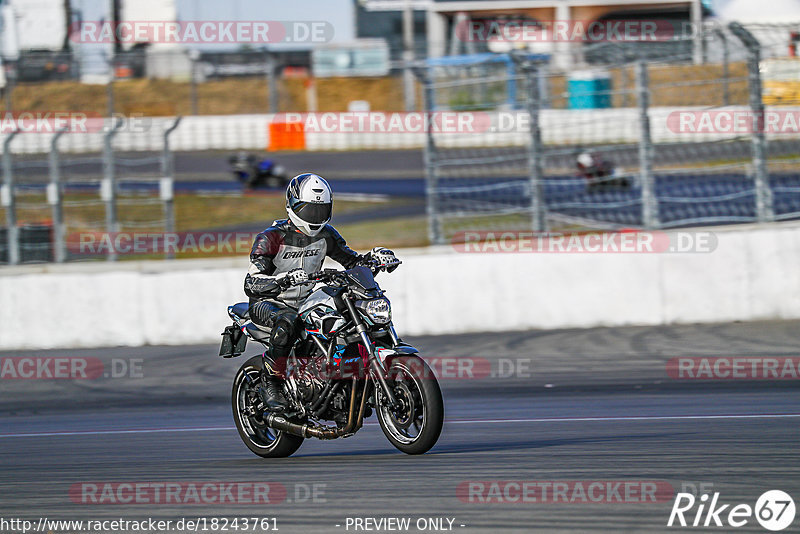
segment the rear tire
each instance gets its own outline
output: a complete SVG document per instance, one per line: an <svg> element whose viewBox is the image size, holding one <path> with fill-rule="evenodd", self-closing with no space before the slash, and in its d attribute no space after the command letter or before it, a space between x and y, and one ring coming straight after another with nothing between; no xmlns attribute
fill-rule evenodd
<svg viewBox="0 0 800 534"><path fill-rule="evenodd" d="M399 450L410 455L423 454L435 445L441 433L444 419L444 406L440 388L432 371L422 358L413 355L394 357L388 365L388 376L387 381L402 408L391 410L381 402L383 396L381 387L377 385L377 415L380 426L389 441Z"/></svg>
<svg viewBox="0 0 800 534"><path fill-rule="evenodd" d="M245 444L254 454L266 458L278 458L287 457L297 451L305 439L266 427L260 412L257 408L261 404L257 387L261 380L261 376L264 371L262 357L258 355L247 360L239 369L234 379L232 391L232 404L233 416L238 433Z"/></svg>

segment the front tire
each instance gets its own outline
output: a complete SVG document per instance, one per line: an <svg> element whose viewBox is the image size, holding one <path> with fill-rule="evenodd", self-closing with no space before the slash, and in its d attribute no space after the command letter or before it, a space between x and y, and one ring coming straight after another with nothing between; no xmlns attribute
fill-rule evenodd
<svg viewBox="0 0 800 534"><path fill-rule="evenodd" d="M399 406L395 408L389 408L383 401L382 389L378 386L376 391L377 399L377 414L379 423L385 435L398 450L410 455L423 454L433 447L441 434L444 418L444 406L440 388L432 371L422 358L415 356L399 356L389 361L387 382L392 389Z"/></svg>
<svg viewBox="0 0 800 534"><path fill-rule="evenodd" d="M302 444L304 438L277 431L266 426L260 409L261 403L257 388L261 381L261 376L264 371L262 357L258 355L247 360L239 369L234 379L232 391L232 404L233 416L238 433L245 444L254 454L266 458L278 458L287 457L294 453Z"/></svg>

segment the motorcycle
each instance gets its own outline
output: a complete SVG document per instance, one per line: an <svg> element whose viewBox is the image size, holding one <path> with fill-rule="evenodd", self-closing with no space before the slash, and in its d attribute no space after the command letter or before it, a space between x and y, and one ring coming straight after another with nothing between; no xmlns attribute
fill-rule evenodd
<svg viewBox="0 0 800 534"><path fill-rule="evenodd" d="M589 192L609 188L621 188L626 189L631 186L631 182L628 176L624 176L612 162L590 152L584 152L578 156L576 163L578 174L581 178L585 179L587 183L587 188Z"/></svg>
<svg viewBox="0 0 800 534"><path fill-rule="evenodd" d="M364 420L375 412L384 435L399 450L407 454L422 454L431 449L438 440L444 420L444 407L441 392L435 376L416 348L400 340L391 321L391 306L374 277L386 267L370 262L347 270L325 269L310 275L308 284L323 284L308 296L297 311L302 325L301 333L284 365L270 359L267 352L247 359L234 377L231 399L236 428L245 445L256 455L267 458L291 456L307 438L330 439L351 437L362 427ZM244 302L227 307L233 324L224 330L220 356L233 357L243 354L248 339L268 346L270 329L253 323L248 316L249 304ZM283 393L291 405L285 413L273 413L264 409L258 390L264 372L275 373L282 377Z"/></svg>
<svg viewBox="0 0 800 534"><path fill-rule="evenodd" d="M231 166L231 171L236 179L244 184L247 188L252 189L260 187L275 189L286 186L289 180L284 167L270 159L265 158L260 160L253 154L240 153L228 158L229 163Z"/></svg>

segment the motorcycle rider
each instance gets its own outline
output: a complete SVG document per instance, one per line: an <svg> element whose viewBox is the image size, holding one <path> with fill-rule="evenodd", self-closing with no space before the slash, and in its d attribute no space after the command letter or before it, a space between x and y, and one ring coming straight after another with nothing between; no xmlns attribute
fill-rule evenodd
<svg viewBox="0 0 800 534"><path fill-rule="evenodd" d="M579 172L582 176L592 183L599 178L604 178L611 175L613 170L610 163L592 152L584 151L576 158L576 165Z"/></svg>
<svg viewBox="0 0 800 534"><path fill-rule="evenodd" d="M283 166L269 159L259 159L253 154L248 153L244 151L240 151L236 155L229 157L228 160L231 166L231 170L236 178L243 183L247 189L254 189L261 186L265 186L269 188L276 188L288 183Z"/></svg>
<svg viewBox="0 0 800 534"><path fill-rule="evenodd" d="M628 178L623 176L618 177L615 165L610 161L592 152L584 151L577 156L576 164L579 175L587 181L587 187L590 192L602 188L616 186L620 186L626 188L630 185Z"/></svg>
<svg viewBox="0 0 800 534"><path fill-rule="evenodd" d="M358 254L347 246L345 241L329 223L332 213L332 194L330 186L321 176L311 173L304 173L294 177L289 183L286 192L286 207L288 219L278 220L256 236L250 255L250 267L245 278L244 289L250 300L249 318L257 325L271 329L268 359L264 360L263 384L259 389L264 406L271 411L283 411L288 405L282 390L279 371L288 356L299 334L297 309L312 290L313 284L307 283L309 274L320 270L326 255L347 269L351 268L366 260L372 260L392 271L398 266L399 262L392 251L382 247L376 247L364 255Z"/></svg>

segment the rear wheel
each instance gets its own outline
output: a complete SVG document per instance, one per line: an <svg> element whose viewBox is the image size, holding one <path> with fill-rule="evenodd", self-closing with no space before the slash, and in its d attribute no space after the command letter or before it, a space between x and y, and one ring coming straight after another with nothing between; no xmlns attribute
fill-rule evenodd
<svg viewBox="0 0 800 534"><path fill-rule="evenodd" d="M401 356L391 360L388 366L388 383L397 402L397 406L389 407L383 400L382 388L377 387L377 415L382 430L391 443L399 450L407 454L422 454L431 449L437 441L442 429L444 417L444 407L441 393L438 383L429 366L419 356Z"/></svg>
<svg viewBox="0 0 800 534"><path fill-rule="evenodd" d="M257 387L261 382L261 376L264 371L261 355L249 359L241 366L234 379L232 391L232 402L233 416L239 435L247 447L256 455L267 458L288 457L298 449L304 440L302 437L292 435L267 427L262 417L261 402Z"/></svg>

